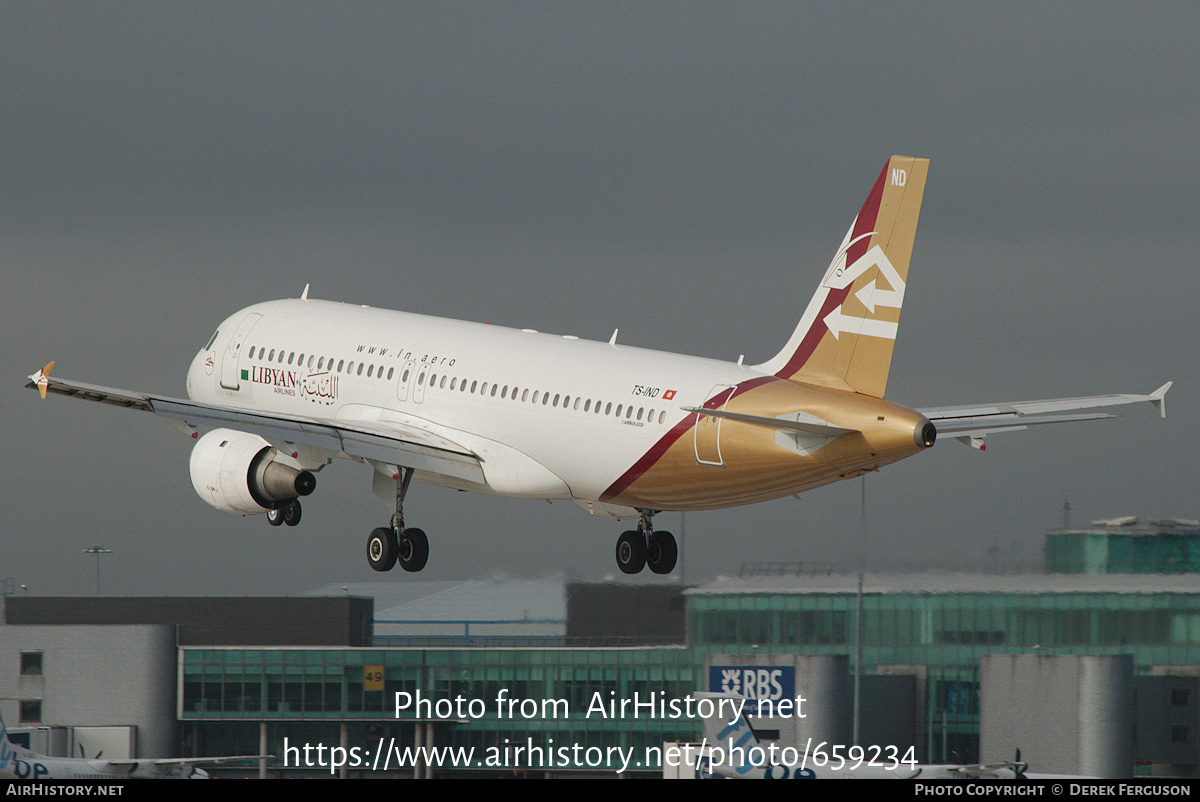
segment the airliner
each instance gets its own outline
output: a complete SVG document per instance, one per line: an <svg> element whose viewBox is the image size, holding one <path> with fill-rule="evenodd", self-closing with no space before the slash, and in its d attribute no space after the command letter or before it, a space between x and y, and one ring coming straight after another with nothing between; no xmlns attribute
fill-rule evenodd
<svg viewBox="0 0 1200 802"><path fill-rule="evenodd" d="M712 700L709 706L696 705L702 715L703 740L696 751L695 778L700 779L861 779L944 780L979 782L1025 780L1096 780L1092 776L1029 772L1018 748L1014 760L992 764L920 764L916 762L914 749L874 745L863 747L807 742L804 747L760 741L758 734L743 712L748 699L730 692L694 692L691 698ZM727 720L725 711L735 711Z"/></svg>
<svg viewBox="0 0 1200 802"><path fill-rule="evenodd" d="M44 755L11 743L2 717L0 717L0 779L41 780L167 779L210 779L209 773L195 766L199 763L211 764L264 759L272 755L205 758L155 759L102 759L98 756L94 759L58 757Z"/></svg>
<svg viewBox="0 0 1200 802"><path fill-rule="evenodd" d="M372 491L392 507L390 521L367 537L368 563L376 570L421 571L430 551L425 531L406 525L404 501L412 482L516 498L572 500L590 514L638 524L618 537L615 554L621 572L670 574L678 558L675 536L652 525L656 512L724 508L788 496L879 469L932 447L940 432L982 451L986 435L1031 425L1112 417L1095 408L1149 401L1163 414L1168 383L1149 395L1122 394L1028 402L910 409L884 399L928 166L926 159L893 156L885 163L789 339L772 359L751 365L625 346L614 335L606 342L310 299L307 285L299 299L268 301L241 310L222 322L190 363L184 400L49 377L53 362L29 377L29 388L154 413L196 441L189 470L195 491L214 508L242 515L264 514L271 525L298 524L302 499L315 491L315 473L340 457L372 467Z"/></svg>

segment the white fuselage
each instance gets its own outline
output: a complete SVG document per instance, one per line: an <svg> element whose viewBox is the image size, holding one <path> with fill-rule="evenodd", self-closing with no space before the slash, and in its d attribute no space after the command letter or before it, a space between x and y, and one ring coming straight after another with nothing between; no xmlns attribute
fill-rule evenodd
<svg viewBox="0 0 1200 802"><path fill-rule="evenodd" d="M731 385L761 375L736 364L580 339L324 301L287 300L262 303L236 313L221 324L217 338L192 361L187 380L188 395L194 400L278 414L357 421L401 421L445 436L484 455L488 487L469 488L516 496L597 500L642 455L691 415L679 407L702 404L716 385ZM545 471L523 465L519 483L491 471L492 463L516 465L523 455ZM417 479L455 485L464 482L419 475ZM248 330L242 322L255 315L260 316ZM238 334L244 339L236 350L229 347Z"/></svg>

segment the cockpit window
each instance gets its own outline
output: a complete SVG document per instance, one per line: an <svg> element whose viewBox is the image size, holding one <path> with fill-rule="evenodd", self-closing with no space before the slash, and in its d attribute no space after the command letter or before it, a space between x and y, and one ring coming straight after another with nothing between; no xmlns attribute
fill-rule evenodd
<svg viewBox="0 0 1200 802"><path fill-rule="evenodd" d="M219 334L219 330L216 330L208 342L203 350L207 351L211 349L214 342Z"/></svg>

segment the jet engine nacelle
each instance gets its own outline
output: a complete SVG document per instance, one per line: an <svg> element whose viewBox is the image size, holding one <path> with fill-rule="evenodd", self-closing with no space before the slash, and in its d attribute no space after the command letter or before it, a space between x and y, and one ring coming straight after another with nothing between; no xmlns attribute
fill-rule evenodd
<svg viewBox="0 0 1200 802"><path fill-rule="evenodd" d="M206 434L196 443L190 458L190 474L194 488L203 500L218 509L243 515L258 514L283 507L296 498L309 495L315 488L315 478L312 473L275 461L280 453L260 436L227 429L216 429Z"/></svg>

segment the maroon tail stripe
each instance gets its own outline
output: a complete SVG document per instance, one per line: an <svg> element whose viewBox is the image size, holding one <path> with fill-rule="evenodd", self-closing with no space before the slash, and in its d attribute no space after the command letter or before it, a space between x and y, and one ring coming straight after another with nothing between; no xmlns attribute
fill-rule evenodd
<svg viewBox="0 0 1200 802"><path fill-rule="evenodd" d="M657 463L671 446L696 424L698 417L695 413L690 413L678 423L640 458L615 482L599 496L601 501L609 501L616 497ZM764 376L742 382L732 389L730 399L767 382L777 380L773 377ZM723 398L731 392L727 388L706 401L702 406L708 408L716 408L727 402Z"/></svg>
<svg viewBox="0 0 1200 802"><path fill-rule="evenodd" d="M785 366L774 375L783 378L789 378L799 371L809 359L827 330L824 324L825 317L844 301L850 290L849 286L843 290L830 292L818 316ZM870 238L864 238L855 242L856 238L873 231L877 219L890 162L890 158L882 170L857 216L851 236L852 244L846 253L846 265L852 264L865 253L870 242Z"/></svg>

